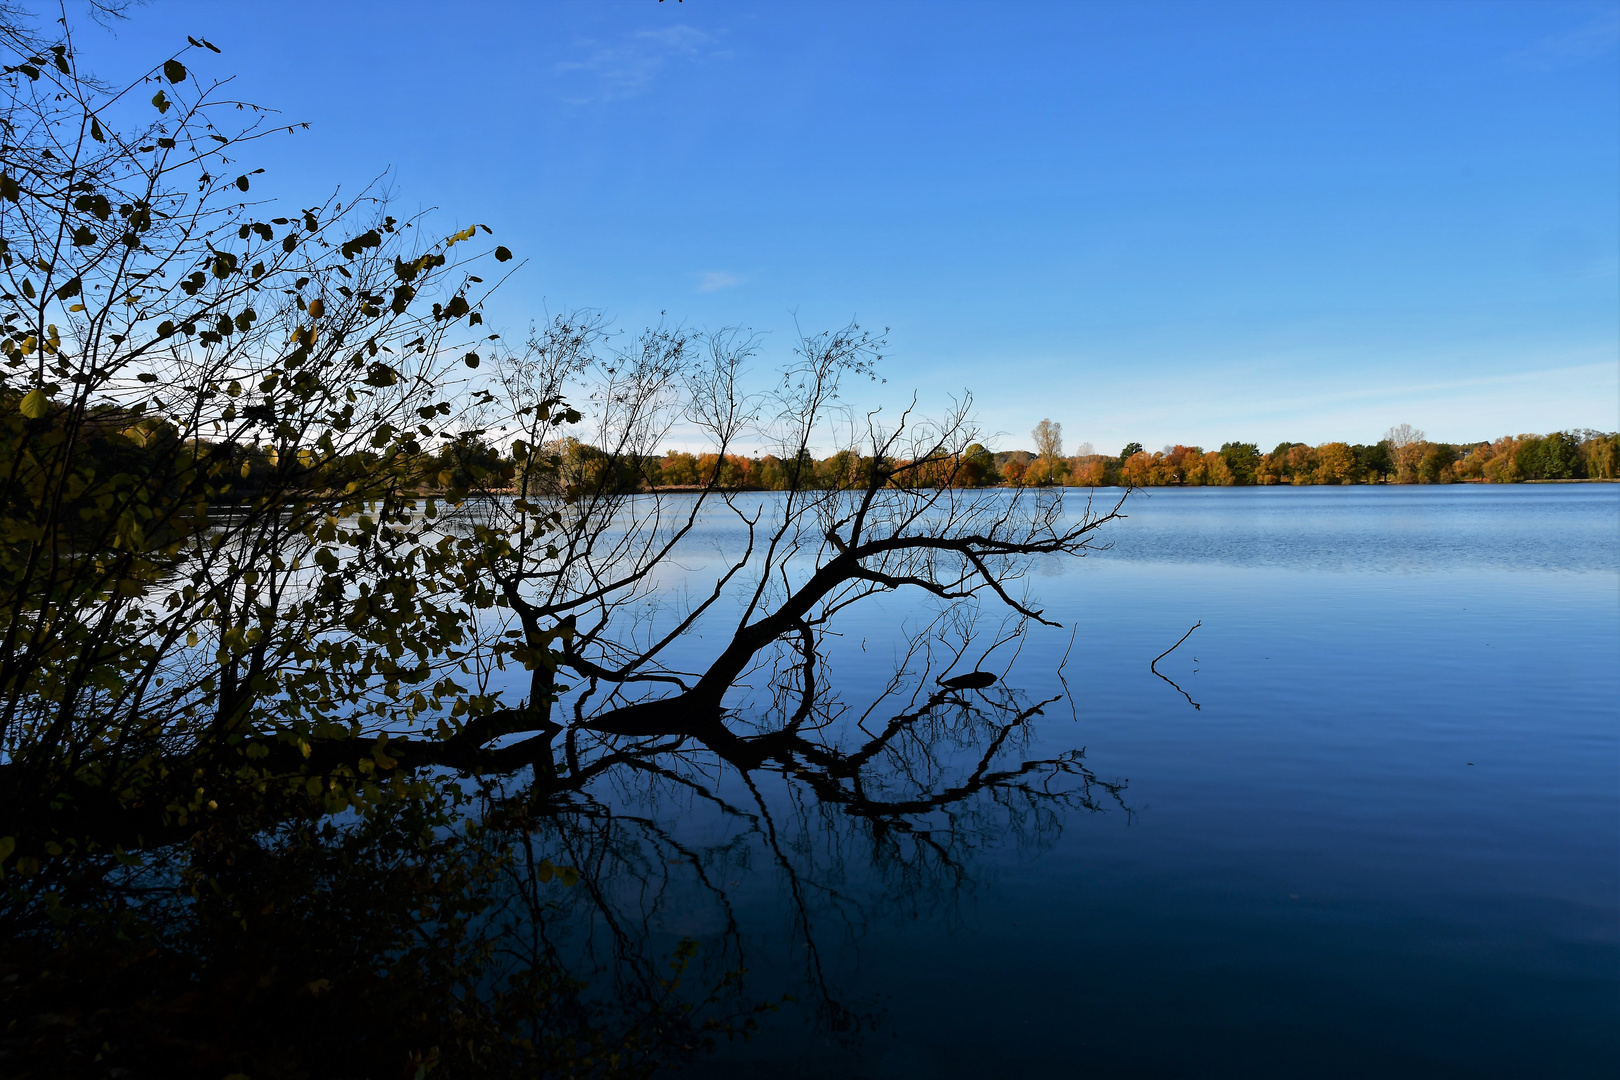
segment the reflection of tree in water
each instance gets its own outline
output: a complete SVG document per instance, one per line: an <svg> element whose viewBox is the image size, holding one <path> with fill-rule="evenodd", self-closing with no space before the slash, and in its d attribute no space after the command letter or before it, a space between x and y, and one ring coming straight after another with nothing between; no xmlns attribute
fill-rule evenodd
<svg viewBox="0 0 1620 1080"><path fill-rule="evenodd" d="M1122 785L1097 778L1077 748L1046 757L1031 755L1031 725L1060 696L1034 702L983 671L929 681L909 669L932 643L922 634L882 693L857 717L805 672L804 656L779 657L770 705L750 724L735 717L689 734L640 738L585 732L569 733L563 767L506 790L495 814L525 832L517 882L527 920L509 944L523 963L560 966L591 982L604 1001L660 1001L670 996L668 956L679 949L686 960L682 991L692 1012L740 1019L770 996L755 987L788 988L825 1034L854 1035L873 1022L869 1010L838 984L828 950L858 949L870 923L886 918L953 917L959 899L974 886L974 861L984 851L1009 844L1036 852L1055 842L1067 813L1121 806ZM561 891L543 878L554 863L579 870L579 886ZM764 884L774 891L769 926L749 925ZM747 975L765 959L779 966L790 958L794 970Z"/></svg>
<svg viewBox="0 0 1620 1080"><path fill-rule="evenodd" d="M927 687L856 722L827 691L823 639L848 608L891 593L1046 622L1024 585L1032 560L1084 556L1124 503L1077 508L1054 489L982 490L982 436L966 396L928 419L914 405L859 414L846 403L853 385L874 382L885 342L853 325L802 336L765 383L749 375L760 338L658 326L620 338L595 316L551 319L518 348L487 332L475 225L434 241L369 192L272 217L237 158L267 132L265 114L219 96L230 81L187 72L218 49L199 40L118 90L77 74L70 45L16 30L0 5L0 45L16 54L0 92L9 121L0 227L9 374L0 390L0 640L0 1073L283 1076L607 1074L634 1070L747 1013L738 883L768 875L784 888L818 1001L836 1001L820 960L833 926L855 936L878 902L922 905L960 894L975 850L998 833L1049 835L1065 805L1087 805L1096 785L1075 756L1026 761L1030 703L959 676L961 651L894 684ZM701 443L717 464L691 493L661 488L654 464L672 438ZM771 451L771 495L731 491L717 465L747 447ZM706 910L702 955L681 944L680 922ZM163 75L144 120L125 109L130 93ZM691 840L696 807L721 824L714 843ZM522 671L523 687L493 687L498 670ZM772 704L739 705L736 693L751 685Z"/></svg>

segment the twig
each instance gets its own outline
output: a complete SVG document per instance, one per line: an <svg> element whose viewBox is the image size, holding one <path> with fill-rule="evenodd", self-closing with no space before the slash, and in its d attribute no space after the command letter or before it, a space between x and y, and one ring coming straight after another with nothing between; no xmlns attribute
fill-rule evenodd
<svg viewBox="0 0 1620 1080"><path fill-rule="evenodd" d="M1172 652L1190 636L1192 632L1201 626L1201 619L1191 628L1172 646L1153 660L1150 664L1150 670L1156 675L1168 683L1192 704L1195 709L1201 711L1201 705L1192 699L1190 695L1173 680L1162 673L1157 672L1156 667L1157 662Z"/></svg>
<svg viewBox="0 0 1620 1080"><path fill-rule="evenodd" d="M1190 636L1192 632L1201 626L1201 619L1181 637L1177 642L1154 659L1150 664L1150 669L1157 675L1156 664L1158 660L1162 659L1177 648Z"/></svg>

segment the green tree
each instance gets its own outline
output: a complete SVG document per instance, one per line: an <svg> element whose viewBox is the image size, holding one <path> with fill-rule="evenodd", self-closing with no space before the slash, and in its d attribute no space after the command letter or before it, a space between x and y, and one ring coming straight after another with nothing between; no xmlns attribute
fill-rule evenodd
<svg viewBox="0 0 1620 1080"><path fill-rule="evenodd" d="M1356 467L1363 477L1375 482L1389 473L1393 467L1389 444L1386 440L1371 445L1357 444L1352 448L1356 458Z"/></svg>
<svg viewBox="0 0 1620 1080"><path fill-rule="evenodd" d="M1238 485L1252 485L1255 481L1256 470L1260 462L1260 455L1255 443L1229 442L1222 445L1219 452L1231 478L1231 482Z"/></svg>
<svg viewBox="0 0 1620 1080"><path fill-rule="evenodd" d="M1525 479L1574 479L1584 474L1584 462L1579 443L1570 433L1554 432L1543 437L1525 436L1515 452L1515 463Z"/></svg>
<svg viewBox="0 0 1620 1080"><path fill-rule="evenodd" d="M1000 478L996 466L994 455L980 443L974 441L964 450L961 473L961 482L964 486L975 487L997 483Z"/></svg>
<svg viewBox="0 0 1620 1080"><path fill-rule="evenodd" d="M1456 448L1448 444L1428 444L1418 464L1418 474L1420 482L1427 483L1447 482L1453 479L1449 471L1450 466L1457 460Z"/></svg>

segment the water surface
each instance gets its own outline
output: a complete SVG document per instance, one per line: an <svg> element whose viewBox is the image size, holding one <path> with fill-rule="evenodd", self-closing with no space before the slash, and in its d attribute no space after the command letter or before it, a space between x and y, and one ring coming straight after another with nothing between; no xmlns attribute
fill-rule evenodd
<svg viewBox="0 0 1620 1080"><path fill-rule="evenodd" d="M738 954L754 994L793 994L750 1041L731 1043L693 1067L720 1076L966 1077L987 1075L1212 1076L1598 1076L1620 1059L1620 485L1162 490L1133 496L1106 552L1034 566L1028 584L1061 629L1031 633L1005 683L1032 703L1066 693L1033 722L1015 757L1042 758L1085 747L1084 766L1119 790L1061 804L989 793L896 839L822 806L791 775L747 785L716 770L716 790L775 809L755 834L675 790L624 789L625 810L666 815L695 858L690 890L673 889L648 917L656 932ZM919 608L899 597L852 611L827 668L845 701L864 702L878 694ZM1148 664L1198 622L1200 628L1159 664L1160 680ZM966 735L943 756L979 753Z"/></svg>

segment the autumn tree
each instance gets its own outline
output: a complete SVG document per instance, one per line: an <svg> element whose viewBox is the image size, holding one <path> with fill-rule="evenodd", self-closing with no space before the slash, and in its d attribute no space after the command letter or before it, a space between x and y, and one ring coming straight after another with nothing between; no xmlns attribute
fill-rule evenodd
<svg viewBox="0 0 1620 1080"><path fill-rule="evenodd" d="M1389 429L1384 440L1390 448L1391 468L1397 483L1412 483L1417 481L1417 472L1423 451L1422 445L1426 440L1425 432L1403 423Z"/></svg>
<svg viewBox="0 0 1620 1080"><path fill-rule="evenodd" d="M431 233L424 219L396 216L375 189L286 208L260 200L245 155L287 128L204 74L216 47L196 39L124 88L105 88L80 73L69 35L46 45L8 33L15 54L0 84L0 632L0 932L8 1029L8 1069L139 1062L142 1044L170 1051L147 1065L171 1075L240 1073L248 1060L341 1074L449 1063L463 1047L485 1047L481 1075L579 1069L582 1056L623 1051L569 1020L567 984L536 968L502 997L484 981L490 876L508 853L451 822L466 793L454 777L406 776L386 750L389 730L452 727L490 707L464 672L514 658L512 648L482 635L477 613L495 597L464 574L467 554L441 527L470 484L501 488L515 475L478 426L479 392L464 381L491 348L480 310L487 283L512 256L477 225ZM98 1019L36 1038L34 1019L66 1007ZM207 1014L240 1005L227 1034Z"/></svg>
<svg viewBox="0 0 1620 1080"><path fill-rule="evenodd" d="M1043 418L1031 432L1036 448L1036 461L1032 469L1033 475L1039 478L1038 482L1056 482L1060 479L1059 472L1059 465L1062 454L1062 424Z"/></svg>
<svg viewBox="0 0 1620 1080"><path fill-rule="evenodd" d="M1581 449L1585 462L1585 475L1592 479L1613 479L1620 475L1620 434L1595 431L1585 431L1581 444Z"/></svg>
<svg viewBox="0 0 1620 1080"><path fill-rule="evenodd" d="M483 326L483 301L513 257L476 224L432 233L426 218L396 216L377 189L286 208L259 199L246 154L289 129L202 74L218 49L198 40L120 89L80 76L70 40L20 51L0 82L0 635L0 941L78 943L80 994L100 969L138 972L118 984L251 992L288 1054L331 1054L316 1071L423 1070L478 1051L481 1075L612 1072L626 1046L561 1018L572 992L558 972L531 966L497 989L484 978L492 881L520 854L500 829L493 788L510 781L524 814L555 804L627 762L622 738L664 733L751 760L727 701L762 669L788 706L782 730L798 734L824 697L819 650L846 608L888 591L918 592L955 616L985 604L1021 625L1049 620L1023 584L1031 556L1082 555L1119 506L1074 511L1056 494L982 492L962 485L985 452L966 399L939 417L849 411L842 395L881 361L882 339L853 326L805 336L771 392L743 389L754 338L659 327L616 339L594 318L558 317L510 347ZM711 547L702 532L720 519L748 538L682 606L662 603L660 578ZM693 494L661 494L653 470L676 425L699 434ZM351 1016L367 1002L390 1003L364 1038L306 1034L288 1017ZM774 496L764 509L730 489L752 466L742 445L769 445ZM68 961L42 950L18 980L41 1016ZM740 616L697 667L673 657L720 607ZM700 1018L649 1003L646 1028L680 1041ZM233 1057L211 1075L245 1071Z"/></svg>
<svg viewBox="0 0 1620 1080"><path fill-rule="evenodd" d="M0 317L7 368L0 386L6 533L0 577L0 731L7 812L33 847L50 841L28 823L44 791L67 793L84 814L133 801L146 809L112 816L134 835L155 835L222 811L209 778L246 768L273 743L297 755L311 740L462 694L436 675L469 640L466 620L435 600L434 554L423 542L434 512L416 499L435 443L451 456L450 483L462 483L496 466L457 415L458 375L479 363L482 279L473 268L511 258L503 247L463 255L484 232L474 225L436 238L369 193L286 211L252 199L254 169L233 166L237 155L278 130L266 115L231 99L176 55L123 91L103 91L78 75L67 43L8 69L0 175ZM158 763L178 754L205 773L181 795ZM132 131L112 122L129 98L150 96L147 120ZM204 42L181 55L209 56Z"/></svg>
<svg viewBox="0 0 1620 1080"><path fill-rule="evenodd" d="M1203 451L1199 447L1177 444L1165 450L1164 459L1168 479L1173 482L1182 483L1190 483L1189 473L1194 469L1194 464L1202 455Z"/></svg>
<svg viewBox="0 0 1620 1080"><path fill-rule="evenodd" d="M1154 456L1144 451L1137 451L1122 463L1120 470L1121 481L1126 485L1132 487L1141 487L1152 486L1156 481Z"/></svg>
<svg viewBox="0 0 1620 1080"><path fill-rule="evenodd" d="M1346 484L1354 482L1356 478L1357 457L1351 447L1344 442L1329 442L1318 447L1316 452L1317 460L1315 482L1322 484Z"/></svg>
<svg viewBox="0 0 1620 1080"><path fill-rule="evenodd" d="M285 212L251 200L254 170L227 167L274 126L171 57L129 89L104 93L78 76L66 44L11 71L0 220L4 232L7 516L0 770L18 857L31 866L79 825L105 826L98 851L181 836L250 808L243 791L300 791L324 812L368 806L379 774L423 767L532 768L536 758L488 744L516 731L546 733L559 671L604 686L598 725L627 708L651 708L630 692L684 686L662 714L709 715L754 659L786 641L811 671L814 641L835 613L871 593L912 588L956 604L987 597L1032 620L1040 614L1011 590L1028 555L1081 552L1109 514L1068 516L1058 498L966 495L958 486L979 436L965 401L943 418L855 416L840 403L843 384L871 376L883 342L855 327L806 336L776 391L760 398L740 389L753 338L653 328L608 348L599 322L559 317L515 349L480 330L483 275L512 257L502 246L462 256L486 231L473 225L437 239L366 194ZM760 539L664 637L640 641L647 591L710 510L735 517ZM748 618L695 684L662 667L663 652L732 585L753 580ZM786 493L769 521L752 520L726 494L743 438L773 442ZM678 421L708 439L697 499L648 497L650 464ZM488 670L506 662L532 673L526 699L510 707L486 691ZM184 451L134 455L130 471L96 471L83 449L98 439L131 451L182 446ZM108 108L149 91L150 121L133 133L114 127ZM44 792L67 793L68 818L45 811ZM817 469L813 446L845 446ZM494 437L510 445L512 461L488 451ZM1048 425L1050 459L1061 450L1057 425Z"/></svg>

